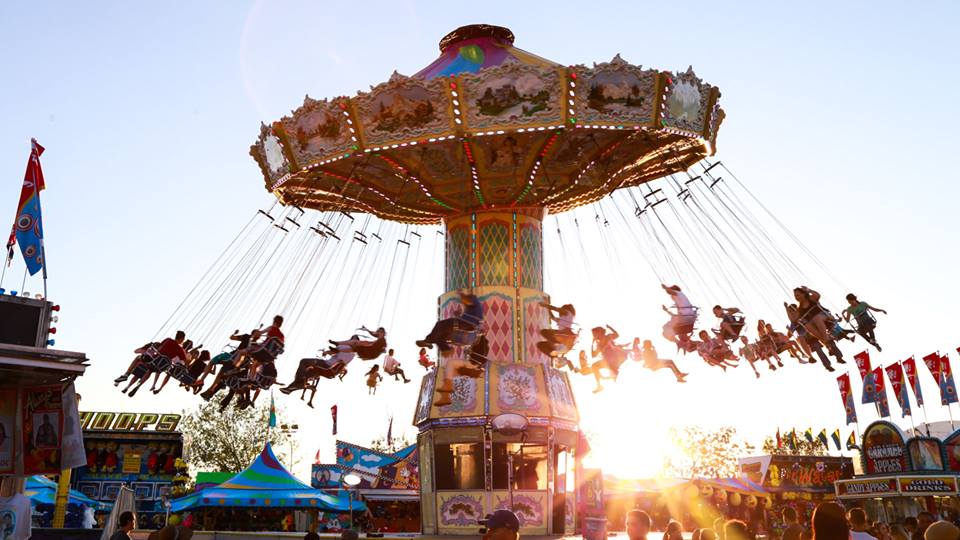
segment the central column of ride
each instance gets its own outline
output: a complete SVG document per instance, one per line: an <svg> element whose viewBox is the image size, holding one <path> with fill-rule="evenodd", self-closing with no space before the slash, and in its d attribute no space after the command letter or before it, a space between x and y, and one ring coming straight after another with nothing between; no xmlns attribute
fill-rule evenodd
<svg viewBox="0 0 960 540"><path fill-rule="evenodd" d="M508 211L501 210L469 213L445 220L446 235L445 258L445 292L440 298L439 318L453 317L459 308L458 292L469 290L480 299L484 307L484 331L490 346L489 360L499 363L543 364L548 359L536 349L536 342L540 340L539 331L548 324L547 312L540 304L546 299L543 289L542 208L525 208Z"/></svg>
<svg viewBox="0 0 960 540"><path fill-rule="evenodd" d="M420 429L418 441L420 461L422 526L424 534L477 534L477 520L497 509L510 508L510 499L526 534L571 534L575 528L574 453L578 439L578 414L566 373L552 368L547 357L537 349L541 329L549 327L548 311L540 304L550 299L543 291L542 207L478 210L445 219L445 292L439 299L438 318L455 317L462 310L458 293L468 291L476 295L484 307L483 331L489 343L488 363L481 377L456 376L450 405L436 406L438 369L424 379L414 422ZM529 425L523 433L503 429L494 418L502 417ZM459 350L440 358L441 364L464 353Z"/></svg>

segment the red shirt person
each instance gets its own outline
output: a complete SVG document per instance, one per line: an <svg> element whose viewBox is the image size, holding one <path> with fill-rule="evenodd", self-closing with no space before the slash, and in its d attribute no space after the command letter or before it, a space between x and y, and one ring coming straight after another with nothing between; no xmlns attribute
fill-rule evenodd
<svg viewBox="0 0 960 540"><path fill-rule="evenodd" d="M158 352L172 361L179 358L182 363L186 360L187 354L182 345L185 339L185 332L181 331L177 331L175 338L165 338L160 344L158 348Z"/></svg>

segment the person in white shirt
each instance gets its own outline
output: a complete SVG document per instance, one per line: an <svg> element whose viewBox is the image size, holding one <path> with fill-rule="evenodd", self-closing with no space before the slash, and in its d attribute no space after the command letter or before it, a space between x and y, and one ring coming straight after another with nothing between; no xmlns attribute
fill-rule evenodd
<svg viewBox="0 0 960 540"><path fill-rule="evenodd" d="M866 512L861 508L852 508L848 513L847 517L851 527L850 536L852 540L877 540L875 537L867 532L868 526Z"/></svg>
<svg viewBox="0 0 960 540"><path fill-rule="evenodd" d="M394 358L394 349L389 349L388 353L384 360L383 365L384 372L393 376L395 380L400 380L398 376L403 378L404 383L409 383L410 379L406 378L404 372L400 367L400 363Z"/></svg>
<svg viewBox="0 0 960 540"><path fill-rule="evenodd" d="M694 325L697 319L697 310L692 304L680 287L676 285L669 286L662 284L661 286L674 302L674 311L672 311L666 306L662 306L663 311L670 315L670 320L663 326L663 336L671 342L677 342L685 338L688 340L693 331Z"/></svg>

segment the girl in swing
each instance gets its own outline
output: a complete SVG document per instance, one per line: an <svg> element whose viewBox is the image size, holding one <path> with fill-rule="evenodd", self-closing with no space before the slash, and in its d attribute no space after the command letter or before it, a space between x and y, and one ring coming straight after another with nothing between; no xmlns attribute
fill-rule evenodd
<svg viewBox="0 0 960 540"><path fill-rule="evenodd" d="M885 310L875 307L864 301L860 301L853 293L849 293L845 297L849 304L849 307L845 308L842 313L845 320L849 321L852 316L856 322L856 332L879 351L883 351L877 342L874 333L876 325L876 319L872 316L871 312L878 312L888 314Z"/></svg>
<svg viewBox="0 0 960 540"><path fill-rule="evenodd" d="M619 336L615 329L607 325L606 327L610 332L606 332L603 327L596 327L592 329L593 342L591 349L591 357L601 356L601 360L593 364L591 368L597 381L597 387L593 393L600 392L603 388L600 383L601 375L600 371L604 366L611 372L611 376L607 377L616 380L619 374L619 367L625 361L627 354L623 347L614 342Z"/></svg>
<svg viewBox="0 0 960 540"><path fill-rule="evenodd" d="M673 360L659 358L656 350L650 340L644 340L641 348L639 338L634 338L632 345L631 355L634 361L642 361L644 366L648 369L655 371L661 369L666 368L671 369L678 383L685 383L684 377L689 375L680 371Z"/></svg>
<svg viewBox="0 0 960 540"><path fill-rule="evenodd" d="M367 378L366 383L368 387L368 395L375 395L378 382L382 380L382 377L379 373L379 364L374 364L370 370L365 374Z"/></svg>

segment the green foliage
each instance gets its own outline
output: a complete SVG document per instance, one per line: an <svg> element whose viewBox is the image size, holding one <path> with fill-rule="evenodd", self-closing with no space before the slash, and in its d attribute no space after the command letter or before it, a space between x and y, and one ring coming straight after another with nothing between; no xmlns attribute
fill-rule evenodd
<svg viewBox="0 0 960 540"><path fill-rule="evenodd" d="M739 476L737 458L753 453L754 447L738 438L735 428L727 426L714 431L707 431L699 427L688 426L681 428L671 428L670 436L676 449L672 456L665 458L662 472L663 476L679 478L726 478Z"/></svg>
<svg viewBox="0 0 960 540"><path fill-rule="evenodd" d="M380 437L371 441L369 448L376 451L388 454L392 454L414 443L402 436L394 436L392 439L392 444L388 445L385 437Z"/></svg>
<svg viewBox="0 0 960 540"><path fill-rule="evenodd" d="M291 434L283 434L279 429L268 429L270 403L269 396L261 395L257 405L243 410L238 410L231 405L224 412L219 412L219 402L226 393L222 392L190 411L183 411L183 418L180 425L189 454L190 464L200 471L239 472L248 466L262 450L269 437L274 444L274 450L281 462L291 469L296 462L287 454L293 441L293 455L296 455L297 445ZM277 424L286 423L283 409L277 404Z"/></svg>

